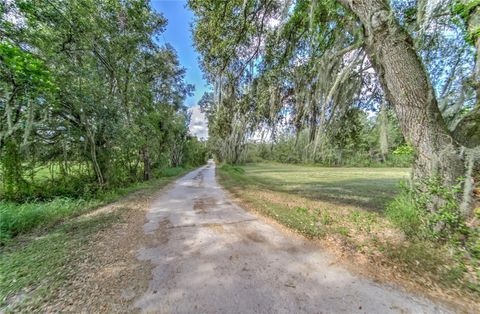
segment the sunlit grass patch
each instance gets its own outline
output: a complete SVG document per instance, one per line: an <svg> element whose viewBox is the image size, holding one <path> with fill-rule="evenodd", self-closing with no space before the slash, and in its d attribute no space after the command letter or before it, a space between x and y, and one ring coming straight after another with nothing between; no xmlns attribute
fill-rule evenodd
<svg viewBox="0 0 480 314"><path fill-rule="evenodd" d="M327 201L343 205L353 205L363 207L369 210L381 210L395 195L399 191L398 186L399 181L408 177L409 169L405 168L336 168L263 163L259 164L248 164L240 168L248 175L245 183L250 182L263 185L273 190L297 194L307 198Z"/></svg>

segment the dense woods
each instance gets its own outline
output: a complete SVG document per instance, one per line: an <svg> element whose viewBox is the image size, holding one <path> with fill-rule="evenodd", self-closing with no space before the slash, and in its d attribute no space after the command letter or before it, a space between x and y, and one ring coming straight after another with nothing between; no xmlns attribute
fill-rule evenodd
<svg viewBox="0 0 480 314"><path fill-rule="evenodd" d="M137 0L127 1L20 1L1 1L0 6L0 149L2 184L0 197L19 201L29 199L48 199L55 196L69 196L73 197L94 195L99 191L127 185L142 180L148 180L161 173L163 168L202 164L206 158L204 145L188 134L189 115L183 103L185 98L194 88L184 81L185 71L179 63L174 49L167 44L160 44L158 39L164 30L167 22L161 14L154 12L146 1Z"/></svg>

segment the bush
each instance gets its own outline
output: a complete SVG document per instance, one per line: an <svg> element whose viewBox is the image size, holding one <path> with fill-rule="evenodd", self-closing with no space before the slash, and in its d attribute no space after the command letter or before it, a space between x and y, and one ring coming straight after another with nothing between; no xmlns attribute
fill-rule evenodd
<svg viewBox="0 0 480 314"><path fill-rule="evenodd" d="M402 192L389 204L386 210L387 217L409 237L445 241L452 240L456 241L460 237L468 236L469 231L464 220L460 213L458 199L458 195L461 190L460 183L453 187L445 187L441 182L439 178L432 177L415 186L410 187L403 183L401 187ZM424 189L419 189L420 185Z"/></svg>
<svg viewBox="0 0 480 314"><path fill-rule="evenodd" d="M438 178L432 178L423 182L423 192L417 187L402 186L402 192L387 206L386 215L392 223L401 229L414 245L423 242L446 247L450 253L458 262L458 266L448 274L451 280L461 277L465 271L470 272L470 280L466 287L474 291L480 291L480 271L470 271L478 267L480 256L480 228L478 223L472 222L467 224L459 209L458 194L461 190L461 184L451 187L444 187ZM439 205L435 207L434 202L440 199ZM477 217L472 220L480 219L480 213L476 213ZM464 265L470 265L467 269Z"/></svg>

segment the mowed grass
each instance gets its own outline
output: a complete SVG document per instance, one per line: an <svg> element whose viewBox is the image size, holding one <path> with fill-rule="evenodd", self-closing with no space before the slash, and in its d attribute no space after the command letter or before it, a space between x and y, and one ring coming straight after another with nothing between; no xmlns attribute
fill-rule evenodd
<svg viewBox="0 0 480 314"><path fill-rule="evenodd" d="M474 280L466 273L463 262L451 254L447 247L436 243L425 241L410 242L402 232L384 214L385 208L400 191L400 182L409 178L409 168L333 168L279 164L275 163L262 163L239 166L222 165L217 171L220 183L236 197L247 208L272 218L284 225L308 237L321 240L342 258L346 257L355 267L382 281L398 281L410 286L412 282L425 291L440 291L453 301L465 298L478 304L480 293Z"/></svg>
<svg viewBox="0 0 480 314"><path fill-rule="evenodd" d="M256 210L277 220L281 223L310 237L315 237L329 235L339 235L351 239L355 238L361 242L372 237L376 233L381 233L392 227L388 220L383 216L383 210L399 191L399 182L408 177L409 169L403 168L335 168L293 165L273 163L262 163L258 164L249 164L239 167L224 165L219 170L221 182L224 186L244 201L250 204Z"/></svg>
<svg viewBox="0 0 480 314"><path fill-rule="evenodd" d="M291 165L270 163L262 163L260 164L249 164L241 167L245 172L245 182L250 182L275 191L291 193L314 200L320 200L342 205L352 205L369 210L382 211L386 205L399 191L399 181L409 178L409 168L339 168Z"/></svg>

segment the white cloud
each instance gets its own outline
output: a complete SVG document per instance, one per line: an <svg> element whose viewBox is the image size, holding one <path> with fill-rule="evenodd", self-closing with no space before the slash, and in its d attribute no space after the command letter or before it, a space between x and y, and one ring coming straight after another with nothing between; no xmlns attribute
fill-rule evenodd
<svg viewBox="0 0 480 314"><path fill-rule="evenodd" d="M201 111L199 106L198 105L190 108L189 111L191 113L191 117L189 127L190 134L200 139L207 139L208 137L208 125L207 120L205 116Z"/></svg>

